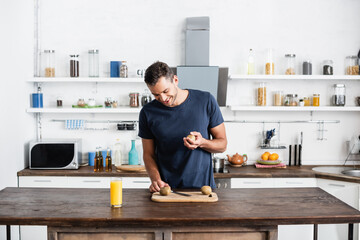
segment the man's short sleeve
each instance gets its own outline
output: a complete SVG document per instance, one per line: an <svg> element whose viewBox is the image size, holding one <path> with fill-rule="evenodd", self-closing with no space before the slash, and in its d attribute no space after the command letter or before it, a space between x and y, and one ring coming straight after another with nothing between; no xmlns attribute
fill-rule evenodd
<svg viewBox="0 0 360 240"><path fill-rule="evenodd" d="M208 108L210 118L209 123L209 128L213 128L219 125L224 122L223 117L221 113L220 109L217 102L214 97L210 94L210 96Z"/></svg>
<svg viewBox="0 0 360 240"><path fill-rule="evenodd" d="M147 117L144 111L144 109L143 108L140 112L139 119L139 131L138 136L145 139L154 139L154 137L149 127Z"/></svg>

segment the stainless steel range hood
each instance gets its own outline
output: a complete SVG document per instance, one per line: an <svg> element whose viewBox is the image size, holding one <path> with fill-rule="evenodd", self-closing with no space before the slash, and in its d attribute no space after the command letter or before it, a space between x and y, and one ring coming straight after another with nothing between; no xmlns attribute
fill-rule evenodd
<svg viewBox="0 0 360 240"><path fill-rule="evenodd" d="M187 18L186 25L185 62L186 66L178 66L175 72L179 79L179 84L180 88L188 88L201 90L210 92L218 101L219 106L226 106L226 97L228 73L228 68L220 68L217 66L209 66L210 21L209 17L195 17L191 18Z"/></svg>

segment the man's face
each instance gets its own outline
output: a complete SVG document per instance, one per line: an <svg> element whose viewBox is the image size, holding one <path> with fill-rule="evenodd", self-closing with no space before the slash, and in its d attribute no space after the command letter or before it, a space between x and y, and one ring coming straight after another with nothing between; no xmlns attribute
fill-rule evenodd
<svg viewBox="0 0 360 240"><path fill-rule="evenodd" d="M148 86L152 94L154 95L155 99L164 105L169 107L173 107L176 106L176 100L178 92L178 80L177 76L173 76L173 81L172 83L170 79L166 79L165 77L161 77L158 81L155 86Z"/></svg>

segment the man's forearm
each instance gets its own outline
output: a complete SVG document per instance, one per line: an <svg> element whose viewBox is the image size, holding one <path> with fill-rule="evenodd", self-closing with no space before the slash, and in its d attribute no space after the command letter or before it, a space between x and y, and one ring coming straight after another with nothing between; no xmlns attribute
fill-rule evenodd
<svg viewBox="0 0 360 240"><path fill-rule="evenodd" d="M158 168L154 158L150 156L145 157L144 155L144 161L147 172L151 180L154 181L161 180L161 176L160 176Z"/></svg>
<svg viewBox="0 0 360 240"><path fill-rule="evenodd" d="M199 147L206 151L210 152L211 153L220 153L225 152L227 144L227 140L222 138L208 140L210 139L202 139L204 140L202 144Z"/></svg>

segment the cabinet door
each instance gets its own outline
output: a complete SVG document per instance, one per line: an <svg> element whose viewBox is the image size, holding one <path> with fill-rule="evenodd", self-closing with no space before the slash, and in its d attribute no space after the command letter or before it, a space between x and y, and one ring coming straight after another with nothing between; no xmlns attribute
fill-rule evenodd
<svg viewBox="0 0 360 240"><path fill-rule="evenodd" d="M231 178L231 188L269 188L273 187L273 178Z"/></svg>
<svg viewBox="0 0 360 240"><path fill-rule="evenodd" d="M316 187L317 185L316 179L314 178L274 178L274 187L279 188L285 188L304 187Z"/></svg>
<svg viewBox="0 0 360 240"><path fill-rule="evenodd" d="M359 184L347 182L331 180L321 179L317 179L318 185L321 188L325 191L336 197L342 201L355 208L359 210ZM323 224L319 226L319 240L338 240L347 239L348 233L348 224ZM358 239L358 224L354 224L354 239Z"/></svg>
<svg viewBox="0 0 360 240"><path fill-rule="evenodd" d="M50 176L52 177L46 176L23 176L19 177L19 187L55 187L53 188L60 187L67 187L67 177L60 177Z"/></svg>
<svg viewBox="0 0 360 240"><path fill-rule="evenodd" d="M145 189L149 188L149 187L151 183L150 178L146 177L124 177L123 180L123 188L132 188Z"/></svg>
<svg viewBox="0 0 360 240"><path fill-rule="evenodd" d="M71 188L110 188L110 178L108 177L68 177L68 187Z"/></svg>

